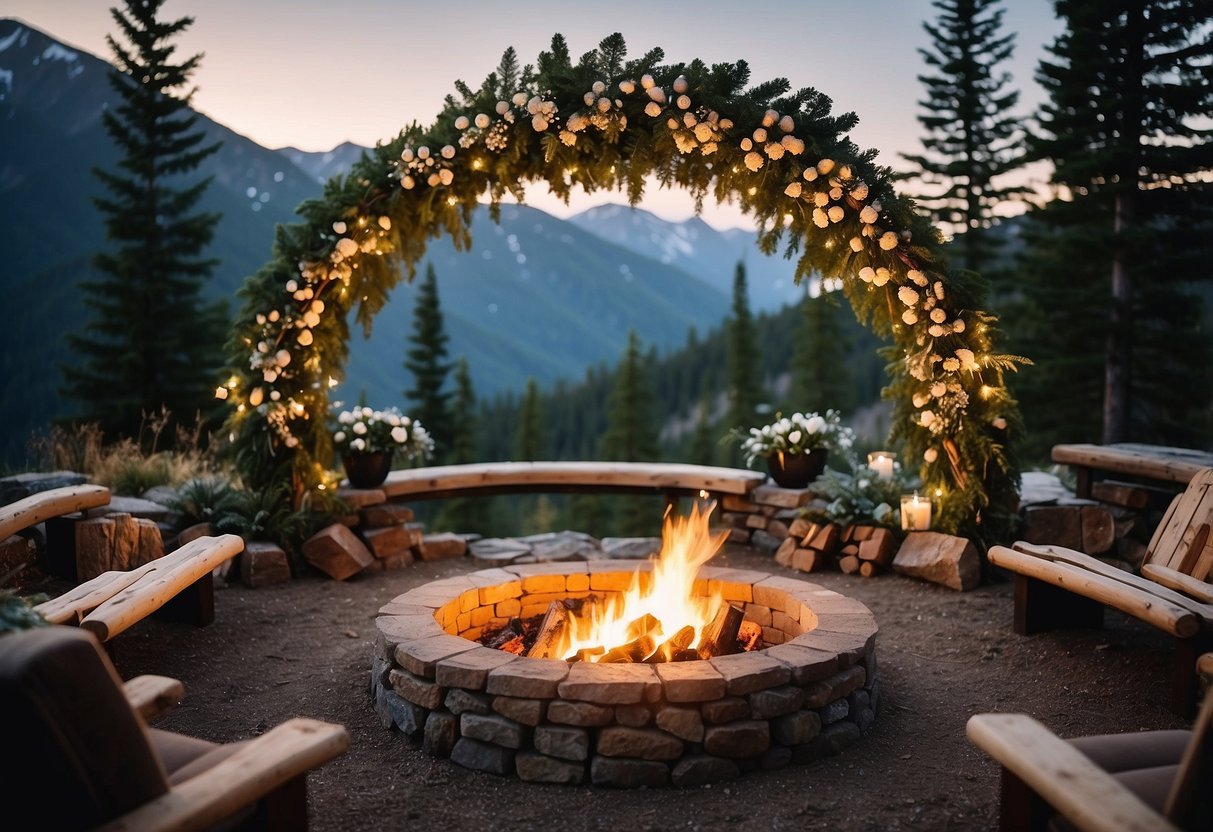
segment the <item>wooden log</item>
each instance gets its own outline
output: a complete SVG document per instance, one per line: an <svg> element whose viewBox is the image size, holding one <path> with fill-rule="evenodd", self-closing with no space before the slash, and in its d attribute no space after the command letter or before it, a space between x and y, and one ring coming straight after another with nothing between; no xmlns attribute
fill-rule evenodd
<svg viewBox="0 0 1213 832"><path fill-rule="evenodd" d="M804 572L811 572L824 569L832 559L824 553L813 549L801 548L794 551L791 565L794 569Z"/></svg>
<svg viewBox="0 0 1213 832"><path fill-rule="evenodd" d="M874 560L865 560L860 562L859 569L859 574L864 577L872 577L879 574L882 570L881 566Z"/></svg>
<svg viewBox="0 0 1213 832"><path fill-rule="evenodd" d="M1213 604L1213 586L1206 582L1165 566L1147 563L1142 566L1141 571L1142 575L1163 586L1186 594L1205 604Z"/></svg>
<svg viewBox="0 0 1213 832"><path fill-rule="evenodd" d="M743 652L753 651L759 647L763 631L761 626L751 621L743 621L738 633L738 639L741 643Z"/></svg>
<svg viewBox="0 0 1213 832"><path fill-rule="evenodd" d="M1081 523L1082 545L1081 549L1088 554L1101 554L1111 549L1115 541L1115 521L1110 512L1105 508L1098 506L1083 506L1080 513Z"/></svg>
<svg viewBox="0 0 1213 832"><path fill-rule="evenodd" d="M1201 630L1201 617L1194 611L1170 601L1156 593L1170 591L1148 581L1141 582L1155 588L1139 588L1098 572L1061 560L1056 560L995 545L989 551L990 562L1029 578L1033 578L1062 588L1105 605L1114 607L1178 638L1190 638Z"/></svg>
<svg viewBox="0 0 1213 832"><path fill-rule="evenodd" d="M1081 468L1105 471L1174 483L1188 483L1205 470L1213 467L1213 455L1207 452L1134 443L1116 443L1111 445L1073 444L1056 445L1052 449L1051 455L1054 462Z"/></svg>
<svg viewBox="0 0 1213 832"><path fill-rule="evenodd" d="M810 529L813 524L805 518L796 518L788 525L788 532L789 536L803 539Z"/></svg>
<svg viewBox="0 0 1213 832"><path fill-rule="evenodd" d="M775 553L774 560L780 565L786 567L792 566L793 555L797 549L797 539L794 537L787 537L780 545Z"/></svg>
<svg viewBox="0 0 1213 832"><path fill-rule="evenodd" d="M642 662L657 650L657 642L653 635L650 633L607 651L598 659L598 663L635 663Z"/></svg>
<svg viewBox="0 0 1213 832"><path fill-rule="evenodd" d="M239 554L244 548L244 541L238 535L226 534L217 537L200 538L157 560L146 565L147 571L136 581L101 604L80 622L80 626L93 632L101 642L107 641L160 608L204 575L209 579L210 573L222 562Z"/></svg>
<svg viewBox="0 0 1213 832"><path fill-rule="evenodd" d="M75 550L77 579L81 581L88 581L108 571L125 571L124 567L115 568L111 560L113 549L113 542L116 531L115 520L111 517L99 517L81 521L75 524L76 546Z"/></svg>
<svg viewBox="0 0 1213 832"><path fill-rule="evenodd" d="M873 562L882 567L888 566L892 561L897 549L897 539L889 528L875 527L868 538L860 543L856 555L861 561Z"/></svg>
<svg viewBox="0 0 1213 832"><path fill-rule="evenodd" d="M55 598L38 605L33 608L52 624L63 624L76 625L91 611L118 592L134 583L151 568L149 564L139 569L127 572L111 571L102 574Z"/></svg>
<svg viewBox="0 0 1213 832"><path fill-rule="evenodd" d="M1098 501L1124 507L1138 509L1144 508L1150 503L1151 491L1144 486L1112 480L1102 480L1094 483L1091 488L1091 496Z"/></svg>
<svg viewBox="0 0 1213 832"><path fill-rule="evenodd" d="M729 603L722 603L715 616L701 636L698 652L701 659L708 659L716 656L727 655L737 651L737 635L744 617L744 610Z"/></svg>
<svg viewBox="0 0 1213 832"><path fill-rule="evenodd" d="M662 662L675 661L674 656L687 649L695 639L696 632L694 626L686 625L659 645L650 657L649 661L658 661Z"/></svg>
<svg viewBox="0 0 1213 832"><path fill-rule="evenodd" d="M840 548L838 554L841 556L858 556L860 551L860 544L856 543L848 543Z"/></svg>
<svg viewBox="0 0 1213 832"><path fill-rule="evenodd" d="M1198 657L1196 670L1198 674L1209 679L1211 684L1213 684L1213 653L1205 653Z"/></svg>
<svg viewBox="0 0 1213 832"><path fill-rule="evenodd" d="M1033 543L1051 544L1079 551L1083 547L1082 528L1082 507L1076 504L1068 506L1038 506L1028 508L1023 514L1024 525L1023 532L1023 540Z"/></svg>
<svg viewBox="0 0 1213 832"><path fill-rule="evenodd" d="M561 601L551 601L539 630L537 637L531 648L525 655L529 658L559 658L558 652L563 649L570 615L569 611Z"/></svg>
<svg viewBox="0 0 1213 832"><path fill-rule="evenodd" d="M168 677L153 675L141 675L123 683L124 695L131 706L146 722L154 719L175 707L184 695L184 686L181 681Z"/></svg>
<svg viewBox="0 0 1213 832"><path fill-rule="evenodd" d="M59 488L36 493L4 506L0 506L0 539L4 539L17 532L31 527L51 518L106 505L110 502L110 489L98 485L86 484Z"/></svg>
<svg viewBox="0 0 1213 832"><path fill-rule="evenodd" d="M836 524L828 523L819 527L812 539L805 542L806 548L812 548L827 554L834 554L838 547L840 533L840 529Z"/></svg>
<svg viewBox="0 0 1213 832"><path fill-rule="evenodd" d="M861 561L857 556L846 556L838 559L839 570L846 574L853 574L859 571Z"/></svg>

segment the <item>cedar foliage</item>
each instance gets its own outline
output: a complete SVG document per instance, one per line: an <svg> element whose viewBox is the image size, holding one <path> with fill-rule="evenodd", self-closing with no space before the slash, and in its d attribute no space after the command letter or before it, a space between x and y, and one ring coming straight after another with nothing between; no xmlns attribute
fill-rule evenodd
<svg viewBox="0 0 1213 832"><path fill-rule="evenodd" d="M66 395L80 404L79 420L98 423L109 438L137 437L143 418L165 410L185 423L214 406L213 392L223 365L223 346L227 315L224 305L202 303L202 288L217 261L204 255L220 216L194 212L211 179L190 177L203 160L218 150L219 144L202 145L205 136L188 108L194 91L187 86L202 57L201 53L174 63L172 40L194 22L190 16L171 21L158 19L163 0L130 1L110 10L120 37L106 36L118 69L108 77L123 102L115 110L102 112L103 127L123 154L116 171L94 170L106 193L93 201L103 216L112 249L96 254L93 262L103 277L81 284L92 317L82 333L68 335L70 344L83 360L63 367Z"/></svg>
<svg viewBox="0 0 1213 832"><path fill-rule="evenodd" d="M1054 200L1030 216L1018 275L1014 335L1038 365L1015 386L1027 413L1038 420L1030 424L1031 451L1043 456L1052 443L1140 441L1208 448L1213 377L1213 339L1200 303L1213 289L1208 263L1213 251L1213 192L1206 173L1213 164L1213 141L1204 124L1213 105L1213 3L1172 0L1119 1L1063 0L1056 7L1068 24L1038 68L1038 78L1049 94L1040 114L1041 131L1030 139L1033 154L1052 163Z"/></svg>

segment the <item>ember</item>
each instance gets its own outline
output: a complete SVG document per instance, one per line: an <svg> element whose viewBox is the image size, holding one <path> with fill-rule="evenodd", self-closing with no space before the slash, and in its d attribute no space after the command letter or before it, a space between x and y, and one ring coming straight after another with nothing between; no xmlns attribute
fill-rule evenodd
<svg viewBox="0 0 1213 832"><path fill-rule="evenodd" d="M486 631L480 640L483 645L532 658L553 658L596 663L690 661L761 648L762 627L744 620L744 610L715 597L693 592L698 569L716 554L728 533L711 534L709 527L710 507L702 512L696 504L688 517L667 516L663 528L663 547L651 574L652 580L642 580L639 571L625 593L552 601L546 614L524 620L516 618L496 630Z"/></svg>

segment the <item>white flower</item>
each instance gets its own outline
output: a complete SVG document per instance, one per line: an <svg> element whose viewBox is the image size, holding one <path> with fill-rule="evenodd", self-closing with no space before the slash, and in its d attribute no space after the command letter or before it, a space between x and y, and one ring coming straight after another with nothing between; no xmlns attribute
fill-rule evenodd
<svg viewBox="0 0 1213 832"><path fill-rule="evenodd" d="M680 75L673 81L673 88L676 93L685 93L688 88L688 83L686 78Z"/></svg>
<svg viewBox="0 0 1213 832"><path fill-rule="evenodd" d="M626 95L632 94L635 90L635 83L630 80L621 80L618 85L621 92Z"/></svg>
<svg viewBox="0 0 1213 832"><path fill-rule="evenodd" d="M802 193L802 185L798 182L792 182L786 187L784 192L787 196L795 199L800 197Z"/></svg>
<svg viewBox="0 0 1213 832"><path fill-rule="evenodd" d="M875 223L879 216L877 211L870 205L863 208L860 213L860 221L865 224L871 224Z"/></svg>
<svg viewBox="0 0 1213 832"><path fill-rule="evenodd" d="M337 431L333 437L334 441L339 444L345 442L347 435L344 431Z"/></svg>
<svg viewBox="0 0 1213 832"><path fill-rule="evenodd" d="M857 253L863 250L864 245L861 237L854 237L850 239L849 244L852 250Z"/></svg>
<svg viewBox="0 0 1213 832"><path fill-rule="evenodd" d="M788 434L788 441L794 445L800 442L802 438L802 431L796 430Z"/></svg>
<svg viewBox="0 0 1213 832"><path fill-rule="evenodd" d="M866 199L869 193L869 188L867 184L859 180L851 189L851 196L858 201L862 201Z"/></svg>
<svg viewBox="0 0 1213 832"><path fill-rule="evenodd" d="M366 444L365 440L359 437L354 439L350 442L350 448L355 451L361 451L366 448Z"/></svg>
<svg viewBox="0 0 1213 832"><path fill-rule="evenodd" d="M655 86L647 88L647 93L650 99L654 102L661 104L666 102L666 96L663 88Z"/></svg>
<svg viewBox="0 0 1213 832"><path fill-rule="evenodd" d="M457 117L454 123L455 128L459 130L466 130L469 126L470 122L467 116L461 116Z"/></svg>
<svg viewBox="0 0 1213 832"><path fill-rule="evenodd" d="M763 156L757 152L751 151L744 158L744 162L746 166L750 171L755 172L762 168L765 163Z"/></svg>
<svg viewBox="0 0 1213 832"><path fill-rule="evenodd" d="M934 463L938 457L938 450L932 447L926 450L923 456L925 461L929 464Z"/></svg>
<svg viewBox="0 0 1213 832"><path fill-rule="evenodd" d="M897 247L899 239L895 232L890 231L884 233L879 240L879 245L882 250L891 250Z"/></svg>
<svg viewBox="0 0 1213 832"><path fill-rule="evenodd" d="M657 117L661 114L662 110L661 106L658 103L650 101L646 106L644 111L646 115L653 117Z"/></svg>
<svg viewBox="0 0 1213 832"><path fill-rule="evenodd" d="M807 419L805 427L806 431L810 434L815 434L820 433L825 429L826 425L825 420L819 415L814 414L814 415Z"/></svg>
<svg viewBox="0 0 1213 832"><path fill-rule="evenodd" d="M395 442L399 444L404 444L408 441L409 434L408 430L400 425L392 429L390 435Z"/></svg>
<svg viewBox="0 0 1213 832"><path fill-rule="evenodd" d="M912 307L916 305L919 299L918 293L908 286L901 286L898 290L898 297L906 307Z"/></svg>
<svg viewBox="0 0 1213 832"><path fill-rule="evenodd" d="M820 175L827 175L835 168L835 163L832 159L824 158L817 163L817 170Z"/></svg>
<svg viewBox="0 0 1213 832"><path fill-rule="evenodd" d="M360 435L365 435L369 429L364 421L358 421L353 424L351 429L356 434Z"/></svg>
<svg viewBox="0 0 1213 832"><path fill-rule="evenodd" d="M794 129L795 125L792 116L788 115L784 115L779 121L778 126L785 133L791 133Z"/></svg>

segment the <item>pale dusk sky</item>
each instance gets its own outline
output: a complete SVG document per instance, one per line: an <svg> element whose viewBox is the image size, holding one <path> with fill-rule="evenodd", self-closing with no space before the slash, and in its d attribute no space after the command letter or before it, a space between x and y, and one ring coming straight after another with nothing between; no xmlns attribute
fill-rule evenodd
<svg viewBox="0 0 1213 832"><path fill-rule="evenodd" d="M388 140L410 122L431 123L457 78L477 88L508 46L515 46L521 63L532 63L557 31L566 37L574 60L616 30L624 35L632 57L661 46L668 62L746 60L754 83L785 76L794 88L815 87L833 98L836 112L854 111L861 121L851 135L860 147L880 149L879 163L903 169L899 154L918 152L923 131L916 118L924 89L915 77L926 70L917 50L930 45L921 23L937 15L929 0L789 0L761 3L715 0L655 2L640 6L576 0L465 1L423 4L404 0L168 0L161 13L165 19L193 16L196 23L177 39L178 57L205 52L196 82L195 108L265 146L324 151L346 140L366 145ZM18 18L70 45L109 59L105 35L115 30L107 0L4 0L0 15ZM1021 91L1019 114L1026 118L1042 97L1033 75L1046 46L1061 29L1049 0L1006 0L1003 30L1017 35L1015 56L1004 65ZM528 202L561 217L601 202L622 200L622 194L606 193L575 197L568 207L532 187ZM685 219L694 209L686 194L650 188L643 207L671 219ZM703 217L717 227L751 224L731 206L705 205Z"/></svg>

